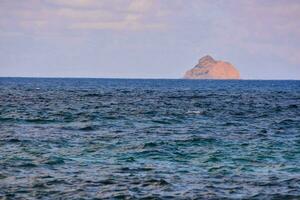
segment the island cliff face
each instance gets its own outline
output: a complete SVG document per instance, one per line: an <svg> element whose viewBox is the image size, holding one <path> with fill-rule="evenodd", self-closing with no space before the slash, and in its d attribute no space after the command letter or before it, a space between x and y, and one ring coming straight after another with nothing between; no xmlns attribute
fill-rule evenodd
<svg viewBox="0 0 300 200"><path fill-rule="evenodd" d="M184 76L185 79L240 79L240 74L238 70L231 64L229 62L219 61L214 60L211 56L208 55L201 58L198 63L194 68L187 71Z"/></svg>

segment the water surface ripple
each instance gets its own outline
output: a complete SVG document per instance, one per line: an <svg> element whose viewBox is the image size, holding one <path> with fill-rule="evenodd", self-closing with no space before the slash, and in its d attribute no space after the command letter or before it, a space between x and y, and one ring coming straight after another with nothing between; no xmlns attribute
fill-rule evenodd
<svg viewBox="0 0 300 200"><path fill-rule="evenodd" d="M199 81L177 80L136 80L114 79L52 79L0 78L0 198L13 199L183 199L300 199L300 81Z"/></svg>

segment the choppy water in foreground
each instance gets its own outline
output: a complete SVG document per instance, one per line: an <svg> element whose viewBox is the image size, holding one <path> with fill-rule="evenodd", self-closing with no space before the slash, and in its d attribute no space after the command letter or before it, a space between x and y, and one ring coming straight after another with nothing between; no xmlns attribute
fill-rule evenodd
<svg viewBox="0 0 300 200"><path fill-rule="evenodd" d="M15 199L100 199L104 198L127 199L145 198L162 199L217 199L221 198L236 199L248 198L259 199L300 199L300 81L198 81L176 80L124 80L102 79L38 79L0 78L0 198Z"/></svg>

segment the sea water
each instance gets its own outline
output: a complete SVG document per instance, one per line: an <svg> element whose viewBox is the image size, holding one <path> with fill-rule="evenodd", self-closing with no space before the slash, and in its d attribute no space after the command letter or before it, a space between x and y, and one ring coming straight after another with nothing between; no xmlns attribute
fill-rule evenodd
<svg viewBox="0 0 300 200"><path fill-rule="evenodd" d="M222 198L235 199L247 198L260 199L300 199L300 81L232 81L188 80L84 79L0 78L0 198L15 199L133 199L141 198L158 199L218 199Z"/></svg>

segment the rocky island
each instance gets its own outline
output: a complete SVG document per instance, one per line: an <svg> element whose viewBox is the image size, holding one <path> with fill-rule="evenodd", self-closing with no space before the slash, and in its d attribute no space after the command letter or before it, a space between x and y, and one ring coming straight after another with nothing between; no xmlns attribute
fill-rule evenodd
<svg viewBox="0 0 300 200"><path fill-rule="evenodd" d="M184 76L185 79L240 79L240 74L238 70L230 63L229 62L221 61L214 60L211 56L208 55L201 58L198 63L195 67L187 71Z"/></svg>

